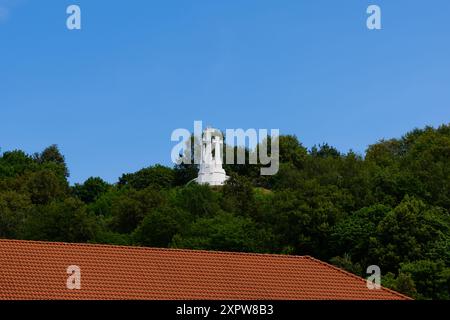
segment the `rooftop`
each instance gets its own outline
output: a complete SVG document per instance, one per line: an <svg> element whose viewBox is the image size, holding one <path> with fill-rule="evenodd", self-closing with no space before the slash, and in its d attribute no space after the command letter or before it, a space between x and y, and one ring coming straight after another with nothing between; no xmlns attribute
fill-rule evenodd
<svg viewBox="0 0 450 320"><path fill-rule="evenodd" d="M282 255L151 248L104 245L12 240L0 240L0 299L146 299L163 300L182 299L235 300L246 299L261 300L265 299L300 300L344 299L371 300L410 299L403 295L385 288L369 290L366 285L366 280L309 256L296 256ZM68 278L67 267L71 265L78 265L81 271L81 289L70 290L65 286Z"/></svg>

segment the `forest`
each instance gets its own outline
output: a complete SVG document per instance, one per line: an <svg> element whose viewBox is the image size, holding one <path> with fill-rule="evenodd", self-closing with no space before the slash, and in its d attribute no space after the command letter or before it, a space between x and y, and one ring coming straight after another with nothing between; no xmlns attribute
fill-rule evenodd
<svg viewBox="0 0 450 320"><path fill-rule="evenodd" d="M377 264L382 270L382 285L419 299L450 300L450 123L436 128L430 127L412 130L400 138L384 139L369 146L363 155L350 151L344 153L325 143L308 149L293 135L279 136L280 170L275 176L261 176L258 165L224 165L230 178L224 187L211 187L188 182L197 176L197 166L183 164L172 167L152 165L136 172L123 174L113 185L98 177L91 177L83 183L72 185L68 182L69 172L65 159L55 144L40 152L31 155L19 150L2 152L0 159L0 238L92 243L302 255L310 255L366 278L366 267Z"/></svg>

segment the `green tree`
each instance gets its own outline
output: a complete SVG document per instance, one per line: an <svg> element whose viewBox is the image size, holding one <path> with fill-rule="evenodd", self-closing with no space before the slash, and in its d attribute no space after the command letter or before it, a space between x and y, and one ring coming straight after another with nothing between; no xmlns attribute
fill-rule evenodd
<svg viewBox="0 0 450 320"><path fill-rule="evenodd" d="M210 186L206 185L200 185L196 183L192 183L187 186L175 189L172 195L172 201L173 205L183 209L190 213L190 215L194 217L207 216L212 216L220 210L219 199L219 193L213 190Z"/></svg>
<svg viewBox="0 0 450 320"><path fill-rule="evenodd" d="M68 193L69 188L66 179L59 176L53 171L49 169L43 169L38 171L31 173L27 175L26 184L26 188L28 192L33 203L39 205L43 204L47 204L54 200L60 200L64 198Z"/></svg>
<svg viewBox="0 0 450 320"><path fill-rule="evenodd" d="M164 247L168 247L174 235L182 231L189 222L189 214L179 208L164 206L153 210L146 214L146 215L132 236L135 243L146 246Z"/></svg>
<svg viewBox="0 0 450 320"><path fill-rule="evenodd" d="M358 263L356 263L352 262L351 256L349 254L345 254L341 257L342 256L337 256L330 259L330 262L335 266L341 268L350 272L357 275L362 276L364 275L362 266Z"/></svg>
<svg viewBox="0 0 450 320"><path fill-rule="evenodd" d="M138 190L144 189L148 187L161 188L169 188L174 185L175 177L174 170L170 168L160 165L154 165L140 170L135 173L127 174L122 175L119 180L118 185L121 186L129 186Z"/></svg>
<svg viewBox="0 0 450 320"><path fill-rule="evenodd" d="M341 157L341 153L334 147L333 147L326 143L325 143L318 146L313 146L311 150L311 155L314 157L321 158L325 158L329 157L333 158L337 158Z"/></svg>
<svg viewBox="0 0 450 320"><path fill-rule="evenodd" d="M330 239L330 244L334 254L343 256L347 255L352 257L355 261L359 261L365 266L379 263L368 253L371 251L374 239L377 237L377 228L379 224L392 209L383 205L375 205L373 206L363 208L351 214L337 223L334 227Z"/></svg>
<svg viewBox="0 0 450 320"><path fill-rule="evenodd" d="M72 188L73 194L81 200L86 203L91 203L97 200L98 198L109 190L110 186L107 182L98 177L92 177L88 179L82 184L76 184Z"/></svg>
<svg viewBox="0 0 450 320"><path fill-rule="evenodd" d="M420 260L408 263L402 263L399 273L409 275L416 285L418 293L417 297L420 299L425 299L446 300L450 299L450 268L445 266L445 264L440 260L435 261L425 260Z"/></svg>
<svg viewBox="0 0 450 320"><path fill-rule="evenodd" d="M147 213L157 208L166 202L166 196L159 191L151 187L142 190L138 190L131 189L121 193L113 199L113 202L111 208L111 214L112 218L111 223L112 230L121 233L131 233L141 222Z"/></svg>
<svg viewBox="0 0 450 320"><path fill-rule="evenodd" d="M295 254L308 254L323 259L327 259L332 257L331 253L330 240L334 225L344 217L345 213L340 206L338 199L343 197L339 189L332 187L326 187L320 186L315 180L308 180L303 183L303 188L299 190L289 190L277 191L273 197L270 207L271 212L266 223L272 226L275 234L278 235L279 242L282 247L290 246L295 248Z"/></svg>
<svg viewBox="0 0 450 320"><path fill-rule="evenodd" d="M415 286L414 280L412 278L410 274L400 273L397 277L392 273L390 272L382 277L381 285L383 286L404 294L412 298L416 299L418 298L417 294L417 290Z"/></svg>
<svg viewBox="0 0 450 320"><path fill-rule="evenodd" d="M265 241L271 242L271 237L267 230L260 230L257 226L250 218L237 216L226 212L222 212L212 217L206 217L198 219L180 233L174 236L171 247L183 248L232 251L265 252Z"/></svg>
<svg viewBox="0 0 450 320"><path fill-rule="evenodd" d="M20 234L20 230L28 213L31 208L31 202L28 196L18 193L14 191L5 191L0 193L0 238L12 238L10 239L18 238Z"/></svg>
<svg viewBox="0 0 450 320"><path fill-rule="evenodd" d="M86 242L94 237L96 230L96 222L94 217L87 212L85 204L79 200L74 198L68 198L61 202L53 202L47 205L41 206L35 206L26 218L23 228L23 238L33 240L61 241L62 242Z"/></svg>
<svg viewBox="0 0 450 320"><path fill-rule="evenodd" d="M307 154L307 151L298 140L297 136L291 135L283 135L279 137L279 152L280 162L285 163L290 163L298 168L302 168L305 159Z"/></svg>
<svg viewBox="0 0 450 320"><path fill-rule="evenodd" d="M178 165L175 165L174 170L174 185L177 186L183 186L185 185L194 179L197 178L198 174L198 165L192 164L186 164L182 163Z"/></svg>
<svg viewBox="0 0 450 320"><path fill-rule="evenodd" d="M22 174L26 171L33 170L36 166L32 158L24 153L25 152L18 150L14 150L16 151L11 151L3 153L2 157L0 157L0 178L11 177L17 176Z"/></svg>
<svg viewBox="0 0 450 320"><path fill-rule="evenodd" d="M222 188L222 206L224 210L232 212L245 216L249 215L251 216L255 216L257 210L254 197L254 192L253 187L249 180L245 177L241 177L233 173Z"/></svg>
<svg viewBox="0 0 450 320"><path fill-rule="evenodd" d="M35 160L39 163L44 164L55 164L61 171L64 176L67 177L69 176L69 171L67 167L67 165L65 161L65 158L61 153L57 145L56 146L55 144L50 146L45 149L40 153L36 153L34 156Z"/></svg>
<svg viewBox="0 0 450 320"><path fill-rule="evenodd" d="M378 259L379 263L383 270L395 272L402 262L409 262L424 259L427 252L436 242L441 239L443 234L449 234L450 228L449 215L438 209L428 207L421 201L407 196L395 209L387 214L380 223L377 228L377 239L373 253Z"/></svg>

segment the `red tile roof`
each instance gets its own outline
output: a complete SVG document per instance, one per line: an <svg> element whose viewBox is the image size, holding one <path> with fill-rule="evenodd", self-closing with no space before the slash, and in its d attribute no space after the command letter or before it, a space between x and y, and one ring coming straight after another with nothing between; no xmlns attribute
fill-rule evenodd
<svg viewBox="0 0 450 320"><path fill-rule="evenodd" d="M170 249L162 249L135 247L10 240L0 240L0 299L193 299L224 299L228 300L251 299L293 299L297 300L310 299L410 299L405 296L388 289L371 290L366 287L366 280L308 256L297 256ZM66 272L69 265L78 265L81 271L81 290L69 290L66 286L68 276Z"/></svg>

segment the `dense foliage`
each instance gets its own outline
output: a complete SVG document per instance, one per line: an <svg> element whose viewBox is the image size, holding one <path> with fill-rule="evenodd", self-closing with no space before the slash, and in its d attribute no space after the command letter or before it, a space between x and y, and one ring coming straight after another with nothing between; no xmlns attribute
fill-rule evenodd
<svg viewBox="0 0 450 320"><path fill-rule="evenodd" d="M122 176L116 184L110 184L97 177L90 178L83 183L70 186L67 180L69 173L63 157L56 146L51 146L38 154L28 155L21 151L4 152L0 159L0 237L4 238L115 244L310 255L332 263L364 277L367 266L374 264L379 265L383 273L382 284L419 299L450 299L450 124L436 128L416 129L399 139L383 140L369 147L364 156L349 152L345 154L326 144L307 149L293 136L280 136L280 171L274 176L260 176L258 165L227 165L226 169L231 178L223 188L212 188L188 182L197 175L196 166L180 165L173 168L156 165Z"/></svg>

